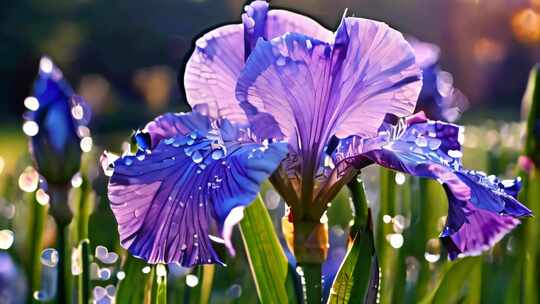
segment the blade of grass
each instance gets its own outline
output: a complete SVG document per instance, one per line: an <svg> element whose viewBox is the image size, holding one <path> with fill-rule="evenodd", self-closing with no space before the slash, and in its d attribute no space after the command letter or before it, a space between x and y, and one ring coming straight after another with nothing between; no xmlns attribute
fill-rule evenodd
<svg viewBox="0 0 540 304"><path fill-rule="evenodd" d="M118 282L117 288L116 301L117 304L126 304L145 303L146 291L146 285L148 285L148 278L153 277L153 273L148 273L146 274L142 271L144 267L149 267L145 262L141 260L128 255L125 260L122 268L125 274L125 278Z"/></svg>
<svg viewBox="0 0 540 304"><path fill-rule="evenodd" d="M367 201L362 182L353 180L349 185L355 210L354 224L351 228L350 234L353 241L333 283L328 302L329 304L348 303L376 303L377 299L378 287L380 275L378 262L375 253L375 249L371 219L370 213L367 207Z"/></svg>
<svg viewBox="0 0 540 304"><path fill-rule="evenodd" d="M30 256L31 256L28 270L29 286L28 294L28 299L33 299L33 292L40 290L41 266L40 257L42 249L42 245L43 235L48 206L40 204L37 200L35 193L30 193L28 199L31 203L31 225L29 237L28 239L29 243L28 247L30 251Z"/></svg>
<svg viewBox="0 0 540 304"><path fill-rule="evenodd" d="M265 207L260 194L253 203L245 209L244 217L240 224L240 229L244 246L249 263L251 272L254 279L260 302L264 304L269 303L296 303L297 301L292 273L283 250L280 244L270 217Z"/></svg>

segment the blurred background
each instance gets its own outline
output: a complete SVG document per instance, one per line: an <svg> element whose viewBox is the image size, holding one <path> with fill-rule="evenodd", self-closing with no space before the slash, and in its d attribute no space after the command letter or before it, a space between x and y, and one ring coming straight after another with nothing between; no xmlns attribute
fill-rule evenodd
<svg viewBox="0 0 540 304"><path fill-rule="evenodd" d="M0 2L0 177L0 229L17 229L17 216L23 226L25 208L17 187L9 188L29 163L26 138L21 129L24 106L23 101L30 93L41 55L47 55L57 64L76 91L91 104L93 115L91 125L96 155L106 148L117 152L133 130L142 127L155 116L166 111L185 111L189 109L182 89L183 66L191 52L194 40L209 29L225 23L239 22L245 0L155 0L151 1L59 0L20 0ZM440 67L453 75L454 84L468 99L468 109L458 122L468 125L466 149L482 149L463 160L476 169L487 169L499 174L506 174L513 170L519 147L519 128L511 124L502 125L496 121L516 122L520 120L520 109L529 71L535 62L540 62L540 0L296 0L292 1L272 0L270 5L275 8L287 8L313 17L330 29L336 28L344 11L348 8L348 15L381 20L404 33L441 47ZM246 269L245 256L225 261L232 267L218 273L216 292L221 299L242 299L251 304L256 299L253 283ZM116 236L97 227L116 227L104 197L106 180L101 178L94 181L99 203L89 225L94 246L101 243L109 248L118 248ZM330 211L331 241L342 244L329 255L338 261L346 253L343 245L350 216L349 206L344 202ZM265 201L278 225L284 204L274 191L269 193ZM434 214L428 238L437 238L438 218L445 213L445 203ZM497 155L497 162L490 161L489 150L500 142L513 151ZM377 182L366 175L366 182L372 184L371 201L377 201ZM45 247L54 243L54 230L44 237ZM24 228L20 239L15 238L15 247L24 248ZM5 235L0 233L0 244L5 244ZM442 200L439 191L434 195ZM485 138L489 144L481 146Z"/></svg>

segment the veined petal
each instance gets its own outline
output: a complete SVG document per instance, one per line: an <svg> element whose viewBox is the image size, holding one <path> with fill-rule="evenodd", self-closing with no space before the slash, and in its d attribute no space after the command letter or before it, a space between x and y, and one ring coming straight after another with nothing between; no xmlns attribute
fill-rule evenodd
<svg viewBox="0 0 540 304"><path fill-rule="evenodd" d="M186 65L184 79L184 84L187 100L192 107L201 104L207 104L209 108L209 115L214 118L226 118L237 123L244 123L248 121L235 98L234 88L239 74L244 65L244 30L242 24L234 24L220 27L207 33L196 41L193 53Z"/></svg>
<svg viewBox="0 0 540 304"><path fill-rule="evenodd" d="M151 142L151 147L156 146L161 140L173 137L179 135L186 135L192 132L198 133L202 136L205 136L211 128L211 122L209 117L195 111L188 113L167 113L158 117L151 122L147 124L144 130L150 134Z"/></svg>
<svg viewBox="0 0 540 304"><path fill-rule="evenodd" d="M287 138L298 138L299 146L305 149L321 150L331 135L335 134L341 137L356 135L365 137L375 135L387 113L402 116L412 113L421 86L419 69L415 64L414 56L411 48L400 33L379 22L355 18L345 18L335 37L334 45L305 35L290 33L274 39L270 42L260 41L250 56L239 78L236 90L236 95L252 124L256 124L263 115L268 115L274 119L282 134ZM265 126L270 123L272 119L265 119Z"/></svg>
<svg viewBox="0 0 540 304"><path fill-rule="evenodd" d="M444 185L449 199L449 211L447 225L441 236L450 247L451 259L459 253L463 255L475 254L490 247L519 223L518 217L531 216L532 212L514 198L519 190L519 180L500 180L494 176L488 176L481 172L465 170L461 165L461 151L460 142L462 138L460 126L440 122L424 121L416 115L407 126L404 122L397 126L382 128L378 137L373 139L359 140L355 137L342 140L334 153L334 159L339 160L346 165L353 165L359 168L370 162L374 162L388 168L416 176L436 179Z"/></svg>
<svg viewBox="0 0 540 304"><path fill-rule="evenodd" d="M211 131L206 138L192 132L188 134L180 134L160 140L150 153L133 156L125 156L114 163L114 171L109 183L109 197L113 213L118 221L121 243L130 253L151 263L167 263L178 262L185 266L208 263L222 263L211 245L212 234L223 229L224 239L229 235L231 223L235 223L234 219L226 220L233 209L248 205L258 193L260 184L273 172L287 152L286 143L277 143L266 145L251 143L229 143L219 144ZM226 244L231 242L226 239Z"/></svg>

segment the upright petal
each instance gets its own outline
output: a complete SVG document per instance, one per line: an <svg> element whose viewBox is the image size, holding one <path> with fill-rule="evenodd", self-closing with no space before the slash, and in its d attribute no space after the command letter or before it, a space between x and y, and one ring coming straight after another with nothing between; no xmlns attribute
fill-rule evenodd
<svg viewBox="0 0 540 304"><path fill-rule="evenodd" d="M172 115L166 118L181 131L177 134L160 140L149 153L132 156L125 156L114 163L114 171L109 183L109 197L113 212L118 222L122 246L128 249L130 253L151 263L167 263L178 262L185 266L208 263L222 263L212 246L211 241L218 239L212 235L222 232L226 244L231 244L227 238L230 234L230 225L240 219L235 208L245 206L253 200L258 192L260 184L273 172L287 152L286 143L263 144L226 142L220 140L220 130L213 129L202 136L198 132L183 133L181 122L191 123L195 120L187 120L179 116L177 122L171 121ZM227 217L232 213L235 218Z"/></svg>
<svg viewBox="0 0 540 304"><path fill-rule="evenodd" d="M414 56L410 47L401 34L382 23L364 19L346 18L336 34L335 45L303 35L291 33L275 39L270 42L260 41L249 58L238 82L236 94L252 124L256 124L262 114L267 114L274 118L282 134L287 138L297 137L302 148L320 150L325 145L331 135L336 134L340 137L351 135L374 136L387 113L403 116L412 113L421 85L419 81L420 73L414 62ZM265 119L265 125L271 120Z"/></svg>
<svg viewBox="0 0 540 304"><path fill-rule="evenodd" d="M235 98L234 89L239 74L244 65L244 32L242 24L234 24L220 27L207 33L196 41L194 52L188 61L185 69L184 84L187 99L191 106L202 104L207 104L209 108L209 115L214 118L226 118L237 123L246 123L246 117Z"/></svg>

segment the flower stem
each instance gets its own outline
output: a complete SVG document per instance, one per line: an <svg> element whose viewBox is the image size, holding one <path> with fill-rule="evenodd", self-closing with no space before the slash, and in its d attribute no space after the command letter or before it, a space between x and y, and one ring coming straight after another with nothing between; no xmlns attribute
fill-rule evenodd
<svg viewBox="0 0 540 304"><path fill-rule="evenodd" d="M303 295L306 304L320 304L322 299L322 275L321 271L322 265L321 263L297 263L297 269L300 274L302 278Z"/></svg>
<svg viewBox="0 0 540 304"><path fill-rule="evenodd" d="M47 213L47 207L38 203L34 195L32 195L32 221L31 232L29 239L29 245L31 257L29 272L30 283L29 290L29 294L28 298L30 303L33 296L33 292L38 291L40 288L41 268L40 257L42 249L42 243L45 221Z"/></svg>
<svg viewBox="0 0 540 304"><path fill-rule="evenodd" d="M57 248L59 257L58 268L57 293L57 303L60 304L71 303L71 274L70 263L71 255L70 257L69 234L69 230L68 225L58 225L57 244Z"/></svg>
<svg viewBox="0 0 540 304"><path fill-rule="evenodd" d="M71 248L69 240L69 225L73 216L68 204L68 198L69 186L58 186L54 185L49 187L51 198L49 212L55 220L57 227L57 247L59 258L58 267L57 294L57 304L72 303L72 286L71 263Z"/></svg>
<svg viewBox="0 0 540 304"><path fill-rule="evenodd" d="M326 258L328 243L328 230L326 225L319 222L309 221L294 222L294 251L297 262L297 271L302 280L302 287L304 300L308 304L321 303L322 297L322 278L321 267Z"/></svg>

